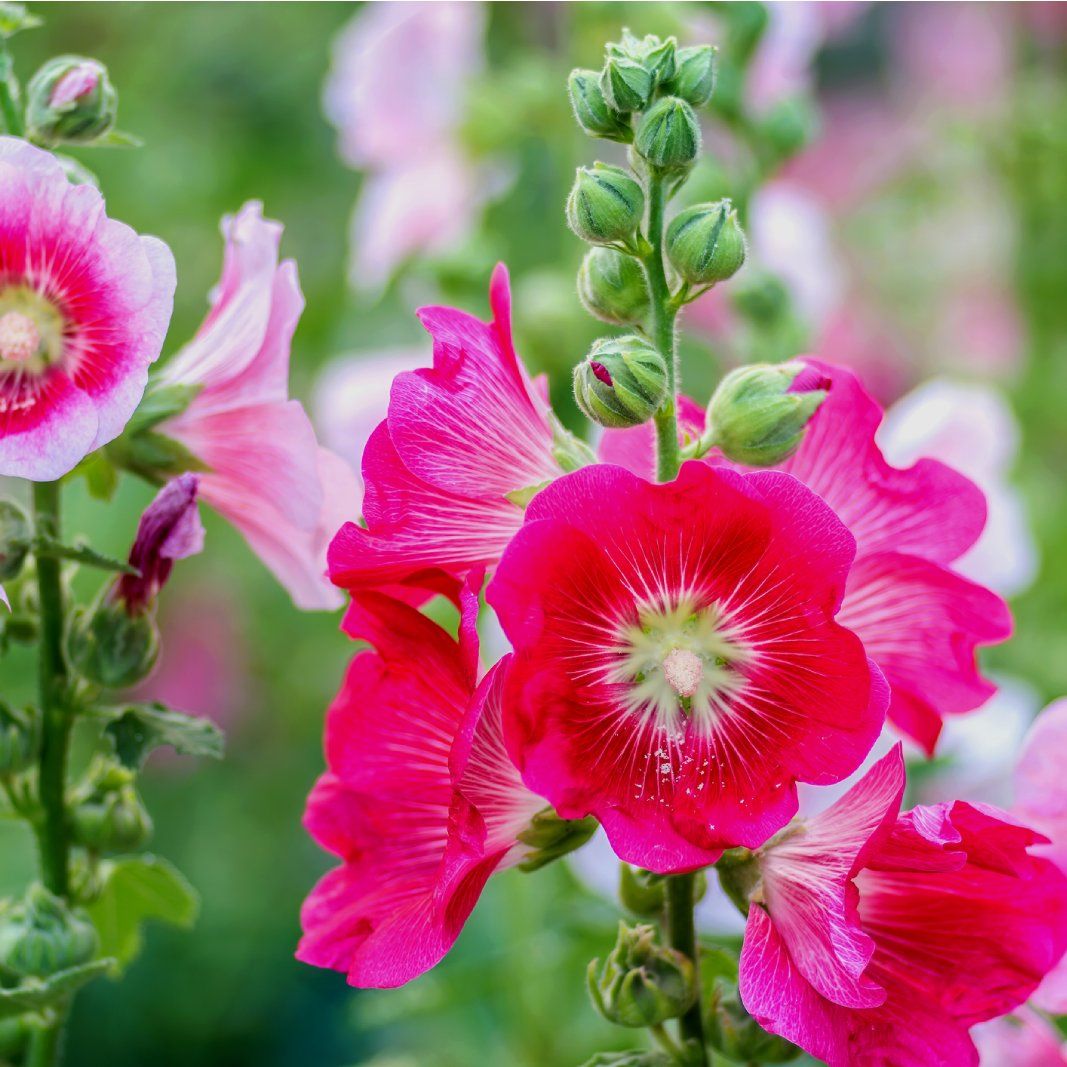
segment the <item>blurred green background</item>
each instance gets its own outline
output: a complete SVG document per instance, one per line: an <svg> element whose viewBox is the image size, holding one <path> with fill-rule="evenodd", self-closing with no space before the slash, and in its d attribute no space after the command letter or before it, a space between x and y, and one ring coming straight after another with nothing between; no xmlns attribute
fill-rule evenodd
<svg viewBox="0 0 1067 1067"><path fill-rule="evenodd" d="M585 890L562 864L531 877L511 872L493 881L454 953L435 972L396 993L355 993L337 976L294 962L300 900L328 864L299 828L304 796L321 767L321 720L351 651L330 614L299 614L234 532L214 515L205 515L209 541L202 556L182 564L164 599L164 618L218 627L230 647L203 669L223 672L226 708L192 708L218 716L229 734L228 758L218 766L156 757L145 779L145 796L158 825L153 848L175 862L203 894L202 920L193 934L156 927L121 986L97 982L78 999L69 1039L70 1067L388 1065L568 1067L601 1048L620 1047L620 1034L597 1021L584 1002L584 962L611 944L615 910ZM490 264L503 257L514 272L518 345L534 368L553 371L553 396L570 419L567 371L600 331L576 303L572 280L583 249L566 230L561 209L576 164L594 159L599 148L573 127L563 85L571 66L597 66L603 44L626 24L639 32L672 32L716 5L490 4L484 72L473 85L462 141L470 153L505 158L516 178L456 251L411 264L380 300L356 295L346 283L347 222L362 179L340 161L320 100L334 36L358 9L349 4L55 4L38 6L47 25L15 41L16 70L25 78L49 55L73 51L105 61L121 94L120 125L145 140L143 149L74 152L98 173L111 215L168 241L178 262L178 294L167 353L195 331L221 263L219 218L254 197L287 226L282 252L297 259L308 303L293 348L293 393L307 399L319 367L339 353L424 342L411 309L428 299L450 298L482 314ZM1018 639L989 658L997 669L1025 679L1043 701L1067 693L1067 500L1062 487L1067 461L1067 96L1062 39L1012 21L1009 78L996 88L993 115L949 108L938 134L963 172L987 175L1014 231L1013 246L1000 265L1023 323L1022 353L998 384L1009 394L1024 428L1017 469L1044 563L1040 580L1017 600ZM894 58L889 15L881 5L860 5L847 32L813 49L799 137L815 137L822 96L890 95ZM936 222L945 172L924 156L924 166L875 202L895 207L876 224L861 214L852 254L867 256L861 272L877 277L898 228L940 227L936 241L963 242L965 231ZM122 555L149 490L130 482L110 509L91 502L80 485L70 491L67 523L103 551ZM799 320L758 303L779 290L753 287L741 337L750 350L792 355L814 339ZM32 853L21 827L4 826L0 892L17 891L32 875ZM708 338L695 331L685 343L692 390L703 399L714 377ZM699 178L702 189L745 194L728 154ZM15 696L30 685L30 660L16 652L2 666L4 685ZM902 376L906 385L937 367L922 363ZM907 290L889 314L909 315Z"/></svg>

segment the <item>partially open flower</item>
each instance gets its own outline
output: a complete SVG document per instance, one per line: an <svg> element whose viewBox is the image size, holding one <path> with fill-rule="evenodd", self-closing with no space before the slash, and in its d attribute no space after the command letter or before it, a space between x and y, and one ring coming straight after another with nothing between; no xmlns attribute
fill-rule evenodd
<svg viewBox="0 0 1067 1067"><path fill-rule="evenodd" d="M38 142L48 144L63 142L82 143L94 141L113 128L117 112L117 94L103 65L96 60L77 56L60 56L49 60L37 71L27 86L27 124L29 135Z"/></svg>

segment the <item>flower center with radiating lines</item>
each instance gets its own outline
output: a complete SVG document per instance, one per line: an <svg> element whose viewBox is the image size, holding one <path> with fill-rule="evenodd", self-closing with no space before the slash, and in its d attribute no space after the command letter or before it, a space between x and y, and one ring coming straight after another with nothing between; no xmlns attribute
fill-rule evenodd
<svg viewBox="0 0 1067 1067"><path fill-rule="evenodd" d="M12 286L0 292L0 370L40 371L50 364L58 361L62 357L64 325L63 317L53 304L34 290L24 286Z"/></svg>
<svg viewBox="0 0 1067 1067"><path fill-rule="evenodd" d="M711 729L745 685L744 666L752 661L754 651L741 638L740 628L732 624L722 606L713 601L704 602L694 594L688 593L637 605L636 617L619 625L615 644L610 649L614 661L606 674L609 681L623 686L625 709L637 715L654 717L658 726L678 733L687 721L703 732Z"/></svg>

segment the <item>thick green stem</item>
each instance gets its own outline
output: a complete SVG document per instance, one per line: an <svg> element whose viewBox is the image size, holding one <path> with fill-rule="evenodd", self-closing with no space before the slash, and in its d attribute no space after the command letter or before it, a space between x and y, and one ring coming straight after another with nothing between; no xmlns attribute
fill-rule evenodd
<svg viewBox="0 0 1067 1067"><path fill-rule="evenodd" d="M680 464L677 421L678 374L674 323L677 310L672 301L665 271L663 247L664 235L664 213L667 199L666 180L662 174L652 170L648 187L649 214L648 221L648 239L652 249L643 260L649 289L651 312L651 341L665 361L668 372L668 390L666 399L654 419L656 433L657 477L659 481L669 481L676 478Z"/></svg>
<svg viewBox="0 0 1067 1067"><path fill-rule="evenodd" d="M707 1067L707 1057L701 1009L701 993L699 979L699 956L694 919L696 875L691 873L671 876L666 881L666 931L670 945L693 961L697 986L697 995L693 1005L679 1020L680 1035L684 1043L690 1043L693 1067Z"/></svg>
<svg viewBox="0 0 1067 1067"><path fill-rule="evenodd" d="M26 1055L25 1067L52 1067L60 1062L60 1056L63 1037L63 1019L59 1018L47 1028L35 1030L32 1035Z"/></svg>

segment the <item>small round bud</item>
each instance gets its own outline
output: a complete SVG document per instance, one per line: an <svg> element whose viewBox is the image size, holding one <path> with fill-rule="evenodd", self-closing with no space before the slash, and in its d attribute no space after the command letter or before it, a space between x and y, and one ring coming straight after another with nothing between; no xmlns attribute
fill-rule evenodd
<svg viewBox="0 0 1067 1067"><path fill-rule="evenodd" d="M609 428L626 428L642 424L652 418L667 396L668 372L662 356L639 336L630 335L625 337L602 339L595 342L586 360L575 368L573 385L576 400L583 413L595 423Z"/></svg>
<svg viewBox="0 0 1067 1067"><path fill-rule="evenodd" d="M122 602L105 597L91 610L75 618L68 635L68 655L73 666L86 679L105 688L126 688L145 678L154 667L159 651L158 629L151 614L142 612L129 614Z"/></svg>
<svg viewBox="0 0 1067 1067"><path fill-rule="evenodd" d="M716 79L716 49L708 44L680 49L676 55L674 75L665 86L667 92L686 101L695 107L700 107L708 103L714 91Z"/></svg>
<svg viewBox="0 0 1067 1067"><path fill-rule="evenodd" d="M704 1016L706 1037L709 1044L732 1062L743 1063L775 1064L792 1062L799 1054L798 1048L785 1039L763 1029L747 1011L742 1003L736 985L718 976L713 982Z"/></svg>
<svg viewBox="0 0 1067 1067"><path fill-rule="evenodd" d="M707 285L727 279L737 272L744 263L747 249L746 240L730 201L723 201L696 205L683 211L671 221L667 229L666 240L668 258L684 281L697 285Z"/></svg>
<svg viewBox="0 0 1067 1067"><path fill-rule="evenodd" d="M568 88L573 110L577 121L587 134L626 143L632 140L632 130L628 117L610 108L600 85L600 76L598 72L585 69L575 69L568 78Z"/></svg>
<svg viewBox="0 0 1067 1067"><path fill-rule="evenodd" d="M10 906L0 918L0 967L20 977L44 977L87 962L95 954L98 937L92 924L39 884L34 884L27 891L23 900Z"/></svg>
<svg viewBox="0 0 1067 1067"><path fill-rule="evenodd" d="M29 520L21 508L10 500L0 500L0 581L9 581L19 574L28 552L31 540L31 530Z"/></svg>
<svg viewBox="0 0 1067 1067"><path fill-rule="evenodd" d="M71 814L71 822L74 839L83 846L97 852L129 853L140 850L151 837L153 826L150 816L132 784L128 784L117 789L98 791L74 808Z"/></svg>
<svg viewBox="0 0 1067 1067"><path fill-rule="evenodd" d="M643 64L625 56L617 55L608 58L601 74L600 86L607 103L616 111L624 113L641 110L647 106L654 88L654 77Z"/></svg>
<svg viewBox="0 0 1067 1067"><path fill-rule="evenodd" d="M637 153L652 166L665 170L684 169L691 165L699 153L701 144L701 135L698 122L690 104L678 97L668 96L660 100L645 113L636 131L634 143Z"/></svg>
<svg viewBox="0 0 1067 1067"><path fill-rule="evenodd" d="M644 192L638 181L623 168L597 163L592 167L578 167L576 178L566 205L567 221L574 233L582 239L595 244L608 244L630 238L640 226L644 212Z"/></svg>
<svg viewBox="0 0 1067 1067"><path fill-rule="evenodd" d="M6 702L0 701L0 774L7 775L15 773L31 765L35 760L38 750L39 739L36 721L28 714L10 707Z"/></svg>
<svg viewBox="0 0 1067 1067"><path fill-rule="evenodd" d="M589 313L605 322L622 325L634 325L643 321L649 310L649 297L645 275L639 263L632 257L610 248L598 247L590 250L584 258L578 274L578 293L583 305Z"/></svg>
<svg viewBox="0 0 1067 1067"><path fill-rule="evenodd" d="M741 367L726 375L711 398L707 412L710 440L730 460L752 466L771 466L787 458L799 446L808 423L826 396L825 381L815 369L796 362L781 364L758 364Z"/></svg>
<svg viewBox="0 0 1067 1067"><path fill-rule="evenodd" d="M32 77L27 88L27 130L31 139L46 144L54 144L59 142L86 143L96 140L112 129L116 120L118 99L105 67L96 60L77 56L60 56L47 61Z"/></svg>
<svg viewBox="0 0 1067 1067"><path fill-rule="evenodd" d="M606 52L608 58L621 58L635 62L644 67L651 77L654 88L672 77L675 69L675 56L677 43L674 37L663 39L651 34L639 39L628 29L624 29L621 42L608 44Z"/></svg>
<svg viewBox="0 0 1067 1067"><path fill-rule="evenodd" d="M656 944L654 926L641 924L631 927L620 921L617 942L612 952L598 972L598 960L591 961L587 973L588 988L595 1007L602 1016L619 1025L637 1028L655 1026L685 1013L696 999L696 986L692 961L678 951Z"/></svg>
<svg viewBox="0 0 1067 1067"><path fill-rule="evenodd" d="M665 904L665 882L663 876L622 863L620 867L620 876L618 893L620 901L626 909L636 915L644 917L657 917L662 914Z"/></svg>

